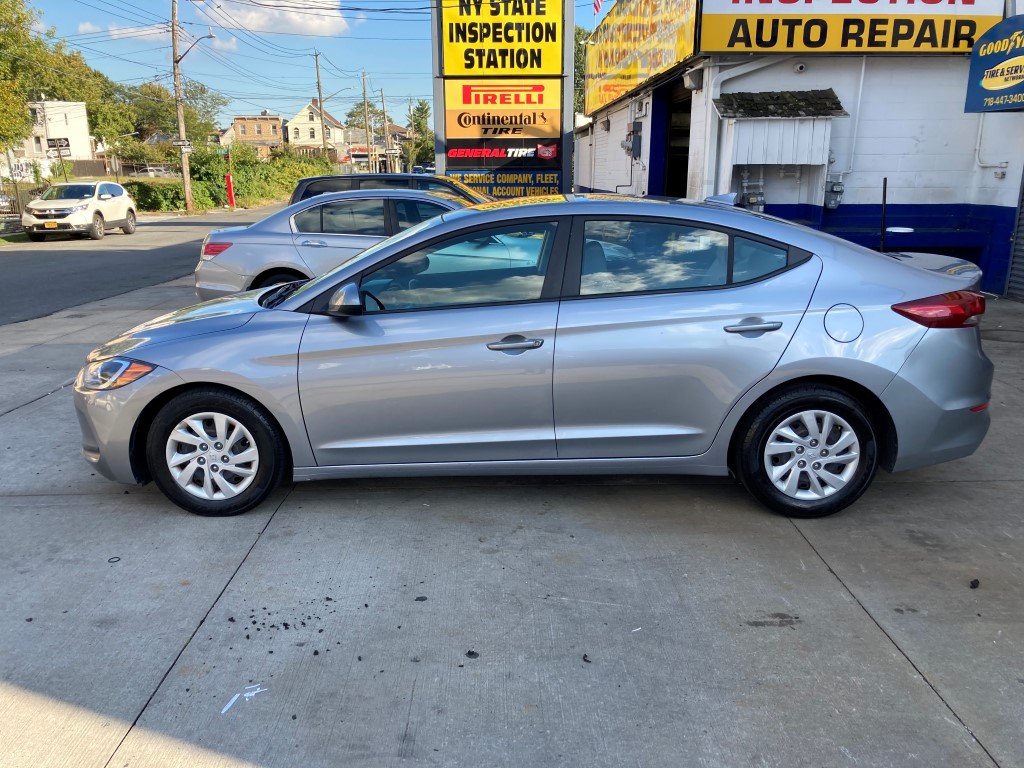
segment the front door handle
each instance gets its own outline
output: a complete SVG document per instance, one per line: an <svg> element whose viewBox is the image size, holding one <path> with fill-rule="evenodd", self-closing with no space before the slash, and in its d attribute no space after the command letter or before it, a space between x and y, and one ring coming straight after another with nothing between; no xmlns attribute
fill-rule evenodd
<svg viewBox="0 0 1024 768"><path fill-rule="evenodd" d="M505 351L526 350L540 348L543 344L543 339L528 339L523 336L517 335L508 336L497 342L492 342L487 344L487 348L494 351Z"/></svg>
<svg viewBox="0 0 1024 768"><path fill-rule="evenodd" d="M326 241L320 240L303 240L300 244L304 246L315 247L327 247L328 245Z"/></svg>
<svg viewBox="0 0 1024 768"><path fill-rule="evenodd" d="M765 332L779 330L782 326L781 322L776 321L772 322L747 323L735 325L725 326L724 330L729 333Z"/></svg>

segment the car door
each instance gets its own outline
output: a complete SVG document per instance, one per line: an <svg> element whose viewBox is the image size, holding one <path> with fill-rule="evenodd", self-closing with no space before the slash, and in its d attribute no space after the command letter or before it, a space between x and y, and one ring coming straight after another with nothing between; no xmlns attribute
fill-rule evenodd
<svg viewBox="0 0 1024 768"><path fill-rule="evenodd" d="M298 363L300 397L308 434L318 465L464 462L555 458L551 387L554 337L567 227L554 220L517 223L514 227L488 227L441 238L425 246L417 246L358 277L365 312L345 319L313 314L302 337ZM514 266L496 268L484 259L475 242L511 232L518 234L522 251Z"/></svg>
<svg viewBox="0 0 1024 768"><path fill-rule="evenodd" d="M358 253L382 240L388 235L387 216L387 200L383 197L371 198L352 198L315 205L296 213L292 218L292 241L300 257L314 275L321 275Z"/></svg>
<svg viewBox="0 0 1024 768"><path fill-rule="evenodd" d="M120 206L117 198L114 193L117 191L112 183L102 183L98 185L96 196L97 207L106 222L112 225L124 219L124 215L120 210Z"/></svg>
<svg viewBox="0 0 1024 768"><path fill-rule="evenodd" d="M679 220L624 219L612 221L577 220L564 292L579 295L562 301L557 332L553 391L558 458L692 456L707 450L735 400L775 367L802 318L820 273L820 261L804 252L744 234Z"/></svg>

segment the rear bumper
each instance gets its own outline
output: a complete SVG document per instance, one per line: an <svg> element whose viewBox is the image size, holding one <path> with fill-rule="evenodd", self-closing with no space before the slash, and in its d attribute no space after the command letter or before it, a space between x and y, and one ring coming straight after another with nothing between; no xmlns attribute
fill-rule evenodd
<svg viewBox="0 0 1024 768"><path fill-rule="evenodd" d="M902 471L940 463L971 455L980 445L988 431L991 419L988 409L972 410L989 403L994 366L981 349L979 328L930 329L890 385L883 391L881 398L893 419L897 431L898 451L894 471Z"/></svg>
<svg viewBox="0 0 1024 768"><path fill-rule="evenodd" d="M201 260L194 271L195 287L196 293L200 300L205 301L246 290L250 276L240 275L217 264L215 260Z"/></svg>

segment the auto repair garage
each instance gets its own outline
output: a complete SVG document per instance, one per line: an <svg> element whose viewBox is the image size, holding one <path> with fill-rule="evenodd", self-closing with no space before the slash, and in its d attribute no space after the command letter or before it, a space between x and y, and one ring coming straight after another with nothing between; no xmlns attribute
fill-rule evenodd
<svg viewBox="0 0 1024 768"><path fill-rule="evenodd" d="M725 0L660 3L655 0L619 0L586 42L586 110L591 120L576 130L575 185L576 190L694 198L737 192L741 205L811 226L876 249L940 252L969 259L983 267L985 291L1024 298L1024 235L1013 239L1022 226L1022 169L1024 165L1024 112L965 112L972 50L981 38L1021 10L1014 0L977 0L971 3L924 4L906 0L884 5L821 2L740 4Z"/></svg>

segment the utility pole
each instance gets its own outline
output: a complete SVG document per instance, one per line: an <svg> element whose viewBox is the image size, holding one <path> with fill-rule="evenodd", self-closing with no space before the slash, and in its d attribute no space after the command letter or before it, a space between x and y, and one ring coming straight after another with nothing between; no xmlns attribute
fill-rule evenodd
<svg viewBox="0 0 1024 768"><path fill-rule="evenodd" d="M409 150L407 154L407 161L405 171L410 173L415 163L415 156L416 138L417 136L413 119L413 107L412 98L410 95L409 99L408 122L410 133L408 142Z"/></svg>
<svg viewBox="0 0 1024 768"><path fill-rule="evenodd" d="M317 79L318 99L318 110L320 118L320 125L321 129L323 153L325 157L328 157L328 147L326 135L324 113L322 88L319 65L319 52L315 50L315 62Z"/></svg>
<svg viewBox="0 0 1024 768"><path fill-rule="evenodd" d="M392 155L389 150L391 149L390 130L383 87L381 93L383 116L384 130L385 152L386 169L389 173L394 171L394 165Z"/></svg>
<svg viewBox="0 0 1024 768"><path fill-rule="evenodd" d="M366 74L364 70L362 74L363 94L364 118L364 129L366 136L367 162L368 170L372 172L377 169L371 168L371 145L373 138L370 132L370 125L368 107L366 83Z"/></svg>
<svg viewBox="0 0 1024 768"><path fill-rule="evenodd" d="M178 52L179 48L178 39L179 34L178 15L178 0L172 0L172 43L173 77L178 127L178 139L183 142L187 140L184 115L184 107L181 82L180 63L182 57ZM186 210L190 212L194 210L194 205L191 184L188 147L183 145L181 149L181 163Z"/></svg>

